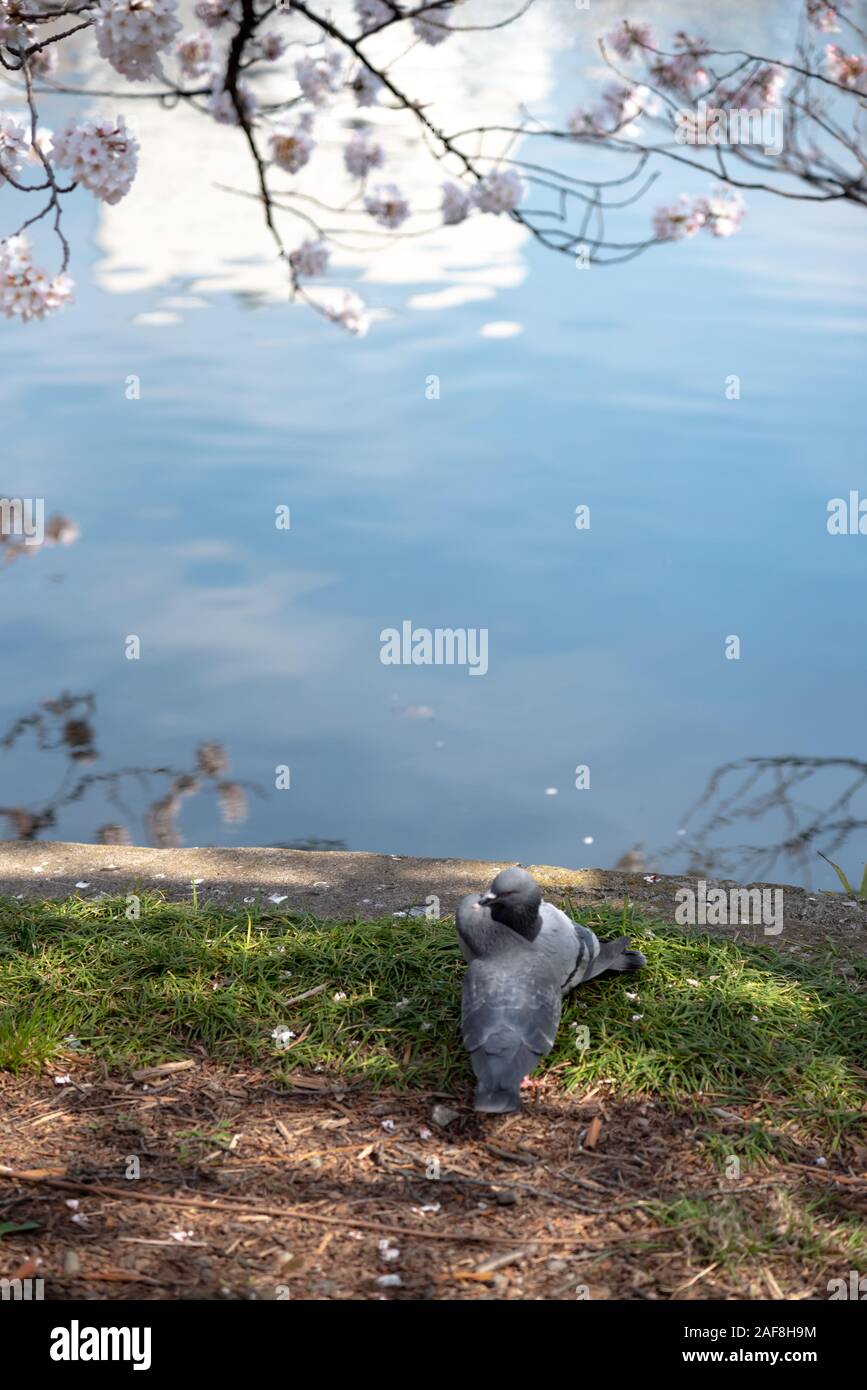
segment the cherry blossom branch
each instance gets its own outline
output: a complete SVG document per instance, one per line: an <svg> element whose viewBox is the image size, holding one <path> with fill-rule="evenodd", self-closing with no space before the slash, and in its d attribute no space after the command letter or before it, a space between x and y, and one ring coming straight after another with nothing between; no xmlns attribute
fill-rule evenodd
<svg viewBox="0 0 867 1390"><path fill-rule="evenodd" d="M38 137L38 112L34 97L29 66L25 64L24 71L28 107L30 114L30 129L31 145L42 165L51 191L51 197L43 212L38 215L39 219L54 210L54 231L62 247L61 273L66 272L70 258L70 246L61 226L62 209L60 199L60 192L51 163L43 150Z"/></svg>
<svg viewBox="0 0 867 1390"><path fill-rule="evenodd" d="M46 204L0 245L0 304L7 313L36 318L63 303L69 291L31 269L26 230L53 213L66 269L71 254L61 227L61 196L78 185L110 205L125 196L136 174L138 144L122 118L67 123L49 155L39 142L34 92L46 92L156 101L168 109L183 102L203 118L239 128L252 164L255 191L231 190L260 202L265 226L287 271L287 292L355 332L364 332L363 306L347 291L337 309L309 284L325 273L331 246L377 250L395 240L423 238L477 216L506 216L541 246L596 266L617 265L658 245L691 237L704 228L716 237L732 235L745 213L740 191L768 193L791 201L867 203L867 160L860 123L867 82L867 59L828 43L821 66L813 45L817 32L839 32L838 19L860 32L836 4L806 0L796 56L777 60L739 48L715 50L703 40L679 32L670 44L657 43L647 25L623 21L600 40L600 52L615 76L596 108L575 110L566 123L544 123L528 113L518 123L480 123L458 131L448 131L423 98L394 75L403 55L374 59L368 41L400 26L413 32L413 43L438 47L456 33L490 32L517 24L533 5L530 0L489 23L453 23L454 0L400 5L397 0L354 0L358 34L314 0L196 0L195 13L206 29L180 36L175 0L97 0L35 12L14 9L14 0L0 0L0 60L10 74L23 73L30 112L29 141L12 117L0 113L0 176L19 192L48 192ZM354 188L349 198L329 201L296 184L274 190L273 170L296 177L316 151L319 112L353 95L358 107L374 107L412 122L420 150L456 176L442 185L440 216L411 204L394 183L371 184L369 176L388 162L371 126L357 121L342 154ZM647 234L627 240L608 233L607 221L646 196L660 176L656 162L716 176L715 192L654 211ZM52 61L73 35L92 30L99 53L128 83L120 92L77 88L47 75ZM776 144L701 139L710 101L726 116L741 104L749 117L769 111L787 120L786 140ZM595 178L525 155L518 142L545 139L631 161L628 171ZM286 52L286 39L262 28L276 14L306 26L303 38L292 38L296 92L261 103L254 87L264 67ZM314 237L291 249L284 238L282 217L298 220ZM27 153L44 167L45 181L35 184L18 178ZM625 61L638 57L647 70L637 79L621 69L613 55ZM178 81L166 76L163 64L169 51L181 66ZM74 16L82 22L39 37L49 19L57 25ZM855 106L851 132L837 117L847 101ZM53 166L71 170L69 188L58 184ZM316 209L338 225L322 227ZM792 87L781 105L780 92L788 79ZM422 225L403 226L412 215Z"/></svg>

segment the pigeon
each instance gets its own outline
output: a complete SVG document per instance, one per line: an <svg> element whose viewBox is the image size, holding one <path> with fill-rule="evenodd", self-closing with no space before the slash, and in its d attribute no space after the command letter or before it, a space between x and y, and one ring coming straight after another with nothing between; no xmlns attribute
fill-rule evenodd
<svg viewBox="0 0 867 1390"><path fill-rule="evenodd" d="M468 965L463 988L462 1032L477 1081L473 1108L487 1113L510 1113L520 1109L520 1085L542 1056L553 1047L560 1019L562 999L572 988L607 971L627 972L640 969L646 962L642 953L629 949L629 937L602 943L590 929L573 921L551 903L543 902L540 888L531 875L521 868L509 868L497 874L487 894L466 896L457 907L456 918L459 947Z"/></svg>

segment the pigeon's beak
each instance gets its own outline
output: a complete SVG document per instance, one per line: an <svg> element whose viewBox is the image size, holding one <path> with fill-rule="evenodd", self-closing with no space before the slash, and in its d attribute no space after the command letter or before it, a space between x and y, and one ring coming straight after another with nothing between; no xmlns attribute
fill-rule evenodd
<svg viewBox="0 0 867 1390"><path fill-rule="evenodd" d="M480 896L478 901L480 905L487 905L495 901L496 901L496 894L490 891Z"/></svg>

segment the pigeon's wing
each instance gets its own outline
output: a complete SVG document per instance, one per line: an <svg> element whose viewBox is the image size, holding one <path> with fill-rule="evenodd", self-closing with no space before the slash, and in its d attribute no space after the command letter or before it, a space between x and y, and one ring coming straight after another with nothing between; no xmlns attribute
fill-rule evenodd
<svg viewBox="0 0 867 1390"><path fill-rule="evenodd" d="M561 1003L558 982L547 969L540 969L537 962L527 961L522 954L512 962L511 957L493 962L475 960L469 965L464 982L462 1008L462 1026L464 1042L469 1051L488 1046L497 1036L510 1034L540 1057L548 1052L554 1044L560 1017Z"/></svg>
<svg viewBox="0 0 867 1390"><path fill-rule="evenodd" d="M468 962L485 953L490 945L494 927L489 908L480 904L478 900L479 894L471 894L463 897L456 910L456 925L459 947L464 958Z"/></svg>
<svg viewBox="0 0 867 1390"><path fill-rule="evenodd" d="M509 1113L520 1109L520 1085L537 1062L553 1045L560 1017L561 999L558 981L551 975L542 956L530 961L519 951L513 959L510 953L493 961L477 959L470 964L464 982L462 1017L463 1036L477 1080L474 1102L475 1110L492 1113Z"/></svg>
<svg viewBox="0 0 867 1390"><path fill-rule="evenodd" d="M595 934L583 924L573 922L566 914L549 902L543 902L540 911L542 929L537 940L549 957L560 978L561 988L564 994L574 987L594 974L594 964L599 954L599 941Z"/></svg>

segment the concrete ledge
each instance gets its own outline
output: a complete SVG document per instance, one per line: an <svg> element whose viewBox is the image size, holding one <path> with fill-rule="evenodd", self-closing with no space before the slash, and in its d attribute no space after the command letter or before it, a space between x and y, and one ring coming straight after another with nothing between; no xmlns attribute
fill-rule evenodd
<svg viewBox="0 0 867 1390"><path fill-rule="evenodd" d="M0 841L0 896L19 901L34 899L95 898L101 894L121 895L146 889L162 892L169 900L190 900L195 879L199 901L234 907L260 902L276 910L308 913L323 919L371 919L422 907L429 896L437 897L443 914L451 913L462 895L485 887L497 871L511 861L440 860L341 851L321 852L257 848L191 848L167 850L43 841L30 842ZM776 946L833 944L849 953L867 954L867 905L783 885L784 889L784 931L778 936L766 936L759 926L708 928L719 934ZM620 907L627 897L642 916L674 920L677 889L696 886L694 877L663 875L648 883L643 875L607 870L528 865L549 897L557 902L569 897L577 907L606 903ZM720 886L737 886L726 880Z"/></svg>

